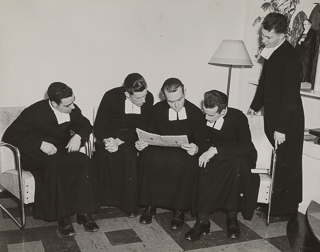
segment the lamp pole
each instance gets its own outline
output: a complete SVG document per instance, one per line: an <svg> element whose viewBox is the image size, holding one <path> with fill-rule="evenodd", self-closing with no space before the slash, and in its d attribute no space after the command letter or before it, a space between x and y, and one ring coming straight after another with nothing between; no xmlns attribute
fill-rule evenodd
<svg viewBox="0 0 320 252"><path fill-rule="evenodd" d="M232 65L229 65L228 81L227 86L227 96L229 97L230 84L231 76Z"/></svg>

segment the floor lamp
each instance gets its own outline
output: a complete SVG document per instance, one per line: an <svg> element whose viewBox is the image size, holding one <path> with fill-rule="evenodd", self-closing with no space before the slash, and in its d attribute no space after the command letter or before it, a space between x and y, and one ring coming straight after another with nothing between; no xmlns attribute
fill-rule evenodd
<svg viewBox="0 0 320 252"><path fill-rule="evenodd" d="M229 67L228 81L227 90L227 95L229 96L230 83L232 66L251 66L253 65L246 48L243 41L239 40L223 40L218 48L213 55L208 63L208 64L215 65L228 65Z"/></svg>

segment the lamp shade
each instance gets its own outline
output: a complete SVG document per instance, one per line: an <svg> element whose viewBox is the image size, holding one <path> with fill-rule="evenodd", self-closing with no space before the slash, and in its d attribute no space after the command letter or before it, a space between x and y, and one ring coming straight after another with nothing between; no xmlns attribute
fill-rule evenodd
<svg viewBox="0 0 320 252"><path fill-rule="evenodd" d="M223 40L218 48L213 55L208 63L208 64L219 65L223 65L244 66L251 66L253 65L249 55L245 46L244 42L240 40Z"/></svg>

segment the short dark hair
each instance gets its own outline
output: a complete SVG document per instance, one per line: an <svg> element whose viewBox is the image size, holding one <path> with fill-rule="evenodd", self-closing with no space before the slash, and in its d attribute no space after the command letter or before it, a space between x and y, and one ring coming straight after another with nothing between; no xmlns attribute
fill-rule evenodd
<svg viewBox="0 0 320 252"><path fill-rule="evenodd" d="M204 97L204 107L206 108L210 108L210 109L215 107L218 106L218 108L217 112L219 113L228 106L228 96L225 94L219 91L215 90L212 90L210 91L205 92Z"/></svg>
<svg viewBox="0 0 320 252"><path fill-rule="evenodd" d="M280 34L285 34L287 33L288 25L288 20L286 16L282 14L273 12L274 13L269 13L264 19L262 23L263 30L264 29L269 31L274 30L275 33Z"/></svg>
<svg viewBox="0 0 320 252"><path fill-rule="evenodd" d="M180 86L184 94L184 85L179 79L175 78L168 78L163 84L161 90L164 96L165 94L164 90L165 91L169 92L167 93L172 93L177 91Z"/></svg>
<svg viewBox="0 0 320 252"><path fill-rule="evenodd" d="M48 89L47 93L50 101L54 101L58 105L60 105L62 99L70 97L73 95L73 92L71 88L65 84L61 82L52 82L48 88Z"/></svg>
<svg viewBox="0 0 320 252"><path fill-rule="evenodd" d="M123 86L126 92L127 92L131 95L135 92L141 92L147 89L147 84L143 76L138 73L131 73L126 77L124 81Z"/></svg>

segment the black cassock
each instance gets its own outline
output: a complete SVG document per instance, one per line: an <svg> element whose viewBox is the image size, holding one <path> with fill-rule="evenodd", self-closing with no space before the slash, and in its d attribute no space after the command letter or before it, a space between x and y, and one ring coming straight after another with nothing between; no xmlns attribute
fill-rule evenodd
<svg viewBox="0 0 320 252"><path fill-rule="evenodd" d="M300 81L300 75L301 71L296 51L288 41L284 41L272 54L268 60L265 60L258 86L255 96L250 106L254 111L258 111L264 106L264 120L265 132L271 144L274 146L274 132L276 131L285 134L285 140L277 149L277 157L274 188L273 193L271 213L273 215L292 214L297 212L298 205L302 200L302 157L304 130L304 114L300 91L301 82Z"/></svg>
<svg viewBox="0 0 320 252"><path fill-rule="evenodd" d="M195 213L210 213L220 209L224 209L233 211L242 212L244 219L251 219L256 205L259 188L260 179L258 174L252 174L250 169L254 169L256 165L257 153L251 139L251 134L246 116L240 111L229 107L224 118L224 122L220 130L206 126L207 150L212 146L216 147L218 152L207 164L205 168L200 167L197 183L196 195L194 209Z"/></svg>
<svg viewBox="0 0 320 252"><path fill-rule="evenodd" d="M307 34L301 34L297 42L296 47L298 54L300 63L302 68L301 79L302 82L310 82L311 78L312 64L314 56L316 43L316 33L314 29L310 28ZM298 41L304 37L304 41L302 41L299 45Z"/></svg>
<svg viewBox="0 0 320 252"><path fill-rule="evenodd" d="M87 140L92 130L90 122L82 115L80 110L76 105L70 114L70 122L66 122L59 125L56 117L50 105L48 100L42 100L23 110L19 117L8 127L3 137L3 141L7 142L19 148L21 155L21 164L23 169L31 171L35 179L35 200L33 208L33 212L34 218L39 218L48 221L53 221L63 217L69 216L79 213L84 213L89 212L94 213L99 211L100 205L98 198L98 191L95 174L95 166L92 160L84 154L79 152L74 152L68 153L66 147L73 133L80 135L82 144ZM57 148L57 153L53 155L48 155L40 150L42 140L51 143Z"/></svg>
<svg viewBox="0 0 320 252"><path fill-rule="evenodd" d="M148 91L145 102L141 107L141 114L125 114L125 103L126 97L124 93L125 91L123 87L118 87L106 92L100 104L94 126L94 133L97 139L96 148L93 158L98 168L98 176L100 196L102 205L116 206L126 211L133 212L138 212L138 201L139 191L137 167L137 155L138 151L135 147L135 141L137 141L136 126L145 130L147 115L153 104L153 95ZM111 153L106 150L103 143L103 139L110 137L118 138L124 142L115 153Z"/></svg>
<svg viewBox="0 0 320 252"><path fill-rule="evenodd" d="M140 199L140 205L144 206L148 205L188 211L191 207L192 195L196 179L198 168L198 155L191 156L186 151L179 147L162 147L149 145L140 153L139 170L141 182ZM205 126L205 122L203 114L199 108L186 100L184 105L186 110L187 118L183 120L169 121L169 105L165 100L156 104L151 111L148 131L156 134L165 135L187 135L190 143L194 143L200 146L201 142L201 133Z"/></svg>

